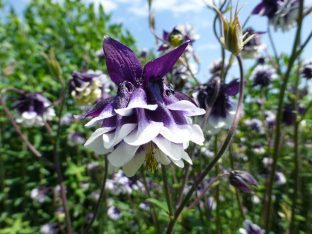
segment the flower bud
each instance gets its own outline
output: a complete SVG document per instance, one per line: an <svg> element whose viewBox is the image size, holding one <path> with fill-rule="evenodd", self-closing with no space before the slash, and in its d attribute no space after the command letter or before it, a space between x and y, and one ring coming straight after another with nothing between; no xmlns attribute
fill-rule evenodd
<svg viewBox="0 0 312 234"><path fill-rule="evenodd" d="M247 192L252 192L248 185L252 185L258 187L258 184L256 180L248 173L243 171L236 170L231 172L229 177L230 181L230 184L237 188Z"/></svg>
<svg viewBox="0 0 312 234"><path fill-rule="evenodd" d="M170 35L169 36L169 41L172 46L177 47L181 45L184 39L184 37L180 31L174 28Z"/></svg>
<svg viewBox="0 0 312 234"><path fill-rule="evenodd" d="M57 78L57 79L61 79L62 77L62 70L58 62L55 57L54 53L52 49L50 49L49 54L49 56L47 55L43 52L42 53L49 65L50 70L53 76Z"/></svg>

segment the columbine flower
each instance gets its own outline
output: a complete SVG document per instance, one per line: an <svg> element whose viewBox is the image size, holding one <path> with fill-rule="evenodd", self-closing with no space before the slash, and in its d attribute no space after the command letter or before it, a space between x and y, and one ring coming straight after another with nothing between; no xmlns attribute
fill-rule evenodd
<svg viewBox="0 0 312 234"><path fill-rule="evenodd" d="M258 86L258 84L261 88L262 89L265 87L269 87L270 83L271 85L271 80L272 80L278 77L277 76L274 68L269 65L259 65L253 70L250 80L254 82L253 83L252 87Z"/></svg>
<svg viewBox="0 0 312 234"><path fill-rule="evenodd" d="M146 64L143 69L139 59L131 49L105 35L103 45L106 56L107 68L111 78L118 86L117 96L103 100L95 105L92 110L77 119L83 119L90 116L94 117L85 127L91 127L101 123L101 127L94 132L85 144L85 148L92 149L99 154L105 154L111 152L108 156L110 168L114 170L122 166L125 174L129 177L133 176L146 160L146 169L153 171L157 169L158 162L167 166L171 162L180 167L184 166L182 159L192 163L184 149L190 141L203 145L204 137L199 125L193 125L189 116L201 115L206 112L198 107L191 99L182 93L171 90L161 80L175 63L186 48L186 43L167 54Z"/></svg>
<svg viewBox="0 0 312 234"><path fill-rule="evenodd" d="M237 11L237 6L234 15L234 20L232 17L232 9L231 7L231 12L230 21L227 20L219 10L219 9L214 6L213 5L214 8L219 14L223 22L223 34L225 36L220 38L221 45L222 43L223 48L231 52L235 55L239 54L242 50L245 44L246 44L252 39L254 35L250 35L247 39L243 41L243 40L247 35L248 33L243 35L242 32L242 28L240 24L238 14L241 8Z"/></svg>
<svg viewBox="0 0 312 234"><path fill-rule="evenodd" d="M280 185L282 185L286 183L286 178L284 174L280 172L276 172L275 175L275 184Z"/></svg>
<svg viewBox="0 0 312 234"><path fill-rule="evenodd" d="M306 141L304 145L305 145L306 148L311 149L312 149L312 140L307 140L309 141Z"/></svg>
<svg viewBox="0 0 312 234"><path fill-rule="evenodd" d="M211 65L210 65L208 69L211 74L218 76L220 76L222 68L223 62L221 57L220 59L214 60ZM226 61L224 64L224 69L227 69L228 65L228 64Z"/></svg>
<svg viewBox="0 0 312 234"><path fill-rule="evenodd" d="M67 144L70 146L80 145L84 143L85 142L85 138L83 134L78 132L73 132L75 133L68 134L67 139Z"/></svg>
<svg viewBox="0 0 312 234"><path fill-rule="evenodd" d="M43 225L40 230L40 233L43 234L57 234L58 230L55 226L49 223L48 223L44 225Z"/></svg>
<svg viewBox="0 0 312 234"><path fill-rule="evenodd" d="M190 71L184 66L182 65L175 65L171 70L171 75L170 77L166 76L170 79L167 80L174 85L175 90L182 90L185 86L188 80L192 78ZM195 74L197 73L196 66L195 64L191 63L189 66L193 74Z"/></svg>
<svg viewBox="0 0 312 234"><path fill-rule="evenodd" d="M46 199L47 194L49 190L48 189L48 188L44 186L42 187L32 189L30 194L31 198L40 203L43 203Z"/></svg>
<svg viewBox="0 0 312 234"><path fill-rule="evenodd" d="M54 213L57 217L59 220L66 218L65 217L65 213L63 205L62 207L57 208L57 209Z"/></svg>
<svg viewBox="0 0 312 234"><path fill-rule="evenodd" d="M263 0L260 4L259 3L253 11L252 14L257 14L263 16L267 16L269 20L269 24L273 25L276 31L279 27L283 32L289 30L294 26L298 23L297 22L299 11L299 0Z"/></svg>
<svg viewBox="0 0 312 234"><path fill-rule="evenodd" d="M93 200L97 201L100 197L100 193L97 191L95 191L91 193L91 196Z"/></svg>
<svg viewBox="0 0 312 234"><path fill-rule="evenodd" d="M90 171L97 169L99 167L99 163L97 162L90 162L89 164L88 162L87 169Z"/></svg>
<svg viewBox="0 0 312 234"><path fill-rule="evenodd" d="M237 94L239 90L239 83L237 79L236 79L227 84L221 84L219 92L214 104L212 107L211 113L208 119L206 126L210 133L213 134L219 132L222 128L229 129L234 119L237 107L237 101L229 97ZM193 95L199 104L200 108L206 109L206 106L209 106L210 103L215 91L215 78L213 78L205 84L201 86L199 91Z"/></svg>
<svg viewBox="0 0 312 234"><path fill-rule="evenodd" d="M146 201L144 201L140 203L139 206L140 208L144 210L149 211L151 207L150 208L150 203Z"/></svg>
<svg viewBox="0 0 312 234"><path fill-rule="evenodd" d="M272 111L265 111L265 122L268 127L271 128L274 126L276 119L276 114Z"/></svg>
<svg viewBox="0 0 312 234"><path fill-rule="evenodd" d="M61 126L70 126L70 125L74 120L74 118L72 114L68 113L64 115L61 117L61 118L60 122Z"/></svg>
<svg viewBox="0 0 312 234"><path fill-rule="evenodd" d="M255 224L251 223L253 222L249 220L245 220L243 223L244 229L242 228L239 229L240 234L264 234L264 232L260 227Z"/></svg>
<svg viewBox="0 0 312 234"><path fill-rule="evenodd" d="M307 62L303 65L303 67L300 71L300 72L303 76L303 77L307 79L311 79L312 77L312 60L311 60Z"/></svg>
<svg viewBox="0 0 312 234"><path fill-rule="evenodd" d="M90 185L91 184L87 181L83 181L79 183L79 187L82 188L88 188Z"/></svg>
<svg viewBox="0 0 312 234"><path fill-rule="evenodd" d="M122 210L114 206L112 206L108 209L107 213L108 217L112 219L113 220L117 220L121 218L122 216L121 211Z"/></svg>
<svg viewBox="0 0 312 234"><path fill-rule="evenodd" d="M69 81L69 93L73 98L75 100L76 104L81 106L88 105L92 105L97 99L101 98L102 91L101 90L102 85L100 80L94 78L99 76L99 74L86 72L84 68L83 68L81 73L76 71L72 72L72 77Z"/></svg>
<svg viewBox="0 0 312 234"><path fill-rule="evenodd" d="M262 162L265 167L271 166L273 162L273 159L271 158L264 157L266 158L263 158Z"/></svg>
<svg viewBox="0 0 312 234"><path fill-rule="evenodd" d="M26 90L21 96L15 99L18 102L11 109L17 109L16 122L21 123L24 128L33 127L44 126L44 121L52 120L55 115L54 109L50 107L51 103L48 99L41 95L41 93L32 93Z"/></svg>
<svg viewBox="0 0 312 234"><path fill-rule="evenodd" d="M286 145L290 147L294 147L295 143L294 145L294 140L292 139L287 139L286 141Z"/></svg>
<svg viewBox="0 0 312 234"><path fill-rule="evenodd" d="M254 59L260 56L260 52L265 48L265 44L261 42L261 37L260 35L264 33L260 32L255 32L252 28L248 28L243 32L244 36L246 33L246 37L253 35L254 35L254 37L244 45L242 52L241 51L242 58L247 59Z"/></svg>
<svg viewBox="0 0 312 234"><path fill-rule="evenodd" d="M230 184L237 188L247 192L251 192L253 191L249 188L248 184L251 185L258 187L258 184L256 180L248 173L244 171L235 170L235 171L230 172L229 181L230 179Z"/></svg>
<svg viewBox="0 0 312 234"><path fill-rule="evenodd" d="M254 144L253 147L252 151L257 154L264 154L266 152L263 146L261 145L263 144L258 143L256 144Z"/></svg>
<svg viewBox="0 0 312 234"><path fill-rule="evenodd" d="M246 120L245 122L246 126L250 127L254 130L262 134L263 132L264 134L263 126L262 122L258 119L253 119L249 120Z"/></svg>
<svg viewBox="0 0 312 234"><path fill-rule="evenodd" d="M293 125L296 120L295 119L295 114L293 112L293 105L289 103L285 104L284 106L282 119L282 123L286 125L286 126L290 126ZM298 107L298 113L301 115L306 114L304 113L308 110L306 108Z"/></svg>
<svg viewBox="0 0 312 234"><path fill-rule="evenodd" d="M88 221L92 219L94 216L94 214L92 213L90 213L86 215L84 219L84 221Z"/></svg>

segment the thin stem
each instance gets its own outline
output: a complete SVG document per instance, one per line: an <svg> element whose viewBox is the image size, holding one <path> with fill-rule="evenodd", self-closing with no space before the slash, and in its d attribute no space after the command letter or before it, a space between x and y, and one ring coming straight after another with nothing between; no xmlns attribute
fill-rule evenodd
<svg viewBox="0 0 312 234"><path fill-rule="evenodd" d="M187 203L198 186L203 180L222 156L226 150L231 141L232 138L235 132L238 122L241 110L244 97L244 77L242 60L240 56L241 55L236 55L239 64L240 72L240 79L239 98L238 105L234 120L223 144L220 149L218 153L213 159L203 172L194 183L193 185L175 212L174 217L174 219L170 220L170 222L167 229L167 234L171 234L173 230L178 217Z"/></svg>
<svg viewBox="0 0 312 234"><path fill-rule="evenodd" d="M83 233L83 234L87 234L92 225L95 220L100 207L101 201L105 191L105 187L108 174L108 162L106 154L105 157L105 170L104 177L102 183L101 189L100 196L98 200L95 208L93 217L92 218L87 227Z"/></svg>
<svg viewBox="0 0 312 234"><path fill-rule="evenodd" d="M171 200L169 191L168 182L167 174L166 170L165 165L162 164L161 166L162 170L162 175L164 186L165 194L167 202L169 213L170 216L174 215L173 214L173 209Z"/></svg>
<svg viewBox="0 0 312 234"><path fill-rule="evenodd" d="M187 211L195 207L198 202L203 198L210 187L218 180L222 177L231 175L228 173L224 173L219 175L218 176L211 180L211 181L203 191L199 197L185 210Z"/></svg>
<svg viewBox="0 0 312 234"><path fill-rule="evenodd" d="M217 98L219 93L220 87L221 82L220 77L216 77L215 80L216 84L214 92L212 98L209 103L209 106L206 107L206 112L203 120L201 124L201 129L203 129L211 113L212 109L213 106ZM185 185L188 179L189 173L190 164L187 164L186 166L184 175L186 175L183 178L182 183L176 205L177 207L180 203L182 198ZM190 158L192 159L195 152L196 146L196 144L194 144L192 149L191 151Z"/></svg>
<svg viewBox="0 0 312 234"><path fill-rule="evenodd" d="M281 136L281 131L282 113L283 107L284 97L292 67L296 59L297 55L296 50L297 52L297 47L300 41L301 30L302 26L304 0L300 0L298 23L295 41L293 47L291 56L289 60L288 68L284 77L282 87L280 92L278 109L277 113L276 124L276 128L275 135L276 139L274 145L274 150L272 170L270 176L269 184L268 189L268 193L266 198L267 204L266 203L267 213L265 214L264 221L265 233L268 234L269 232L269 223L271 214L272 192L276 169L277 165L277 161L279 154L279 143Z"/></svg>
<svg viewBox="0 0 312 234"><path fill-rule="evenodd" d="M276 47L274 42L273 39L271 32L269 22L268 25L267 29L270 42L275 56L276 62L279 70L280 65L279 67L279 59Z"/></svg>
<svg viewBox="0 0 312 234"><path fill-rule="evenodd" d="M10 113L8 108L6 106L4 98L0 97L0 101L2 106L3 106L4 111L10 120L10 121L14 128L21 138L32 152L41 160L53 167L54 167L54 165L51 161L44 157L43 157L41 153L37 151L35 147L30 143L21 131L15 121L13 117Z"/></svg>
<svg viewBox="0 0 312 234"><path fill-rule="evenodd" d="M217 185L216 190L216 199L216 229L218 234L222 233L221 232L220 215L220 189L219 185ZM216 133L214 140L214 148L215 156L217 155L218 151L218 136ZM219 173L219 166L217 163L215 168L216 172L216 177Z"/></svg>
<svg viewBox="0 0 312 234"><path fill-rule="evenodd" d="M161 234L159 225L157 217L155 210L155 207L152 203L151 206L151 214L153 222L157 230L158 234ZM143 183L145 190L146 196L147 198L151 198L150 192L147 184L146 178L145 176L143 167L141 167L141 171L140 169L142 180L143 178Z"/></svg>
<svg viewBox="0 0 312 234"><path fill-rule="evenodd" d="M245 21L242 27L244 29L247 23L252 15L251 13L250 16L249 14Z"/></svg>

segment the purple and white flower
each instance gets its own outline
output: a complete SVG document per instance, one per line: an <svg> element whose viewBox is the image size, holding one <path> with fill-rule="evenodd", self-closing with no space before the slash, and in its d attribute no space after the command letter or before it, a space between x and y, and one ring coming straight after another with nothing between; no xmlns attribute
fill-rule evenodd
<svg viewBox="0 0 312 234"><path fill-rule="evenodd" d="M263 16L267 16L269 20L269 24L273 25L275 30L276 31L279 27L283 32L289 30L297 24L297 21L299 13L299 0L263 0L260 4L259 3L253 11L252 14L257 14Z"/></svg>
<svg viewBox="0 0 312 234"><path fill-rule="evenodd" d="M232 124L236 113L238 101L233 99L230 97L237 94L239 90L239 83L237 79L234 80L227 84L221 84L219 92L213 106L205 128L210 134L215 134L219 132L221 128L228 129ZM213 78L205 84L201 86L198 92L193 95L196 100L201 108L206 109L206 106L209 106L214 94L215 90L215 78Z"/></svg>
<svg viewBox="0 0 312 234"><path fill-rule="evenodd" d="M144 201L140 203L139 206L142 210L144 210L149 211L151 207L149 202L145 201Z"/></svg>
<svg viewBox="0 0 312 234"><path fill-rule="evenodd" d="M258 119L253 119L249 120L246 120L245 122L246 126L247 126L260 133L261 134L263 134L264 133L263 126L262 122Z"/></svg>
<svg viewBox="0 0 312 234"><path fill-rule="evenodd" d="M252 185L258 187L258 183L257 182L253 177L253 176L246 172L244 171L237 170L230 172L229 178L230 184L239 189L247 192L251 192L253 191L249 188L250 186L248 185Z"/></svg>
<svg viewBox="0 0 312 234"><path fill-rule="evenodd" d="M57 234L58 230L53 224L48 223L44 225L43 225L40 230L40 233L43 234Z"/></svg>
<svg viewBox="0 0 312 234"><path fill-rule="evenodd" d="M245 37L247 38L252 35L254 35L252 39L247 42L244 46L242 51L241 52L242 58L247 59L255 59L260 56L261 51L264 49L265 49L266 45L261 41L261 34L263 34L263 32L256 32L251 28L246 28L248 29L244 30L243 35L247 35Z"/></svg>
<svg viewBox="0 0 312 234"><path fill-rule="evenodd" d="M306 63L305 62L301 70L300 69L300 73L304 76L303 77L307 79L311 79L312 77L312 58L309 62L308 60Z"/></svg>
<svg viewBox="0 0 312 234"><path fill-rule="evenodd" d="M253 145L252 151L256 154L264 154L266 151L262 144L261 143L257 143Z"/></svg>
<svg viewBox="0 0 312 234"><path fill-rule="evenodd" d="M272 158L264 157L262 161L263 165L266 167L268 167L272 165L273 163L273 159Z"/></svg>
<svg viewBox="0 0 312 234"><path fill-rule="evenodd" d="M117 220L121 218L122 216L121 212L122 210L114 206L112 206L108 209L107 213L108 217L113 220Z"/></svg>
<svg viewBox="0 0 312 234"><path fill-rule="evenodd" d="M32 189L30 195L32 199L39 202L39 203L43 203L46 199L47 195L49 191L47 187L44 186L42 187Z"/></svg>
<svg viewBox="0 0 312 234"><path fill-rule="evenodd" d="M253 222L249 220L245 220L243 223L243 227L245 228L240 228L239 230L240 234L264 234L264 232L258 225L251 223Z"/></svg>
<svg viewBox="0 0 312 234"><path fill-rule="evenodd" d="M220 76L222 68L223 62L222 58L220 58L218 59L213 61L211 65L210 65L208 69L211 74ZM225 61L224 68L225 69L227 69L228 65L227 61L226 63Z"/></svg>
<svg viewBox="0 0 312 234"><path fill-rule="evenodd" d="M72 114L68 113L64 115L61 117L61 118L60 122L61 126L70 126L70 125L74 120L74 118Z"/></svg>
<svg viewBox="0 0 312 234"><path fill-rule="evenodd" d="M293 105L289 103L285 104L284 106L282 118L282 123L286 125L287 126L289 126L293 125L296 120L295 117L296 116L294 112ZM306 114L304 113L308 110L306 108L298 107L298 113L301 115Z"/></svg>
<svg viewBox="0 0 312 234"><path fill-rule="evenodd" d="M91 127L101 124L101 127L94 132L85 144L85 148L92 149L98 154L105 154L111 152L108 156L110 170L115 171L122 166L125 174L129 177L133 176L146 160L146 169L153 171L157 169L159 162L165 166L172 162L180 167L184 166L183 159L192 164L191 160L184 150L188 145L190 140L202 146L204 139L203 133L198 125L194 125L189 117L204 114L205 110L198 108L192 99L181 93L170 89L163 83L162 79L170 70L184 51L188 43L186 43L162 57L147 63L143 68L139 59L132 50L112 38L105 36L103 44L108 72L112 80L118 87L117 96L105 99L97 103L92 110L78 117L79 120L89 117L95 117L84 126Z"/></svg>
<svg viewBox="0 0 312 234"><path fill-rule="evenodd" d="M85 142L85 138L83 134L78 132L76 132L68 134L67 139L67 144L70 146L80 145L84 143Z"/></svg>
<svg viewBox="0 0 312 234"><path fill-rule="evenodd" d="M265 87L269 87L271 83L271 81L277 78L276 72L274 68L272 66L268 65L258 65L253 71L251 75L250 80L254 82L253 83L252 87L259 86L260 86L262 90Z"/></svg>
<svg viewBox="0 0 312 234"><path fill-rule="evenodd" d="M16 119L16 123L21 123L23 127L27 128L32 127L38 127L44 125L44 120L48 121L52 120L55 115L55 110L51 107L49 107L52 103L40 93L32 93L26 90L22 95L14 100L18 102L11 108L17 110Z"/></svg>
<svg viewBox="0 0 312 234"><path fill-rule="evenodd" d="M280 172L276 172L275 175L275 184L280 185L282 185L286 183L286 178L284 174Z"/></svg>

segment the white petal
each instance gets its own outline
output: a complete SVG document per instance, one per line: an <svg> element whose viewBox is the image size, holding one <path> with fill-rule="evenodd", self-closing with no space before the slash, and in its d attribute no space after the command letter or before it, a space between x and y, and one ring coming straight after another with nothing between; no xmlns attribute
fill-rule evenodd
<svg viewBox="0 0 312 234"><path fill-rule="evenodd" d="M188 154L184 151L183 150L182 157L182 158L190 164L193 165L192 161Z"/></svg>
<svg viewBox="0 0 312 234"><path fill-rule="evenodd" d="M37 113L33 111L28 111L30 112L26 111L22 113L22 118L29 120L36 118L37 114Z"/></svg>
<svg viewBox="0 0 312 234"><path fill-rule="evenodd" d="M190 135L191 137L192 127L189 125L173 125L173 126L168 128L164 126L160 129L160 134L166 138L167 139L175 143L183 143L187 141L189 141Z"/></svg>
<svg viewBox="0 0 312 234"><path fill-rule="evenodd" d="M110 173L114 173L118 172L119 168L120 167L114 167L109 161L108 166L108 172Z"/></svg>
<svg viewBox="0 0 312 234"><path fill-rule="evenodd" d="M124 142L123 142L118 145L118 146L109 156L108 154L108 159L113 166L118 167L122 166L123 165L128 162L132 159L139 146L131 146Z"/></svg>
<svg viewBox="0 0 312 234"><path fill-rule="evenodd" d="M153 141L163 153L170 157L170 159L176 160L180 160L182 158L183 146L175 143L173 143L163 137L159 136L155 138L154 137Z"/></svg>
<svg viewBox="0 0 312 234"><path fill-rule="evenodd" d="M134 108L141 108L151 110L156 110L158 106L157 104L153 105L141 104L140 106L138 103L134 103L137 105L132 105L132 106L130 105L131 103L128 106L128 107L120 109L115 109L115 112L120 115L123 116L129 116L134 113Z"/></svg>
<svg viewBox="0 0 312 234"><path fill-rule="evenodd" d="M145 159L145 152L143 149L141 152L136 154L130 161L123 166L123 170L125 174L127 177L131 177L135 175L135 174L142 165L144 163Z"/></svg>
<svg viewBox="0 0 312 234"><path fill-rule="evenodd" d="M172 162L177 166L181 168L185 167L184 166L184 163L182 159L178 160L175 160L171 159Z"/></svg>
<svg viewBox="0 0 312 234"><path fill-rule="evenodd" d="M154 149L154 154L157 160L160 161L161 164L165 165L169 165L171 162L167 156L168 155L166 155L159 149Z"/></svg>
<svg viewBox="0 0 312 234"><path fill-rule="evenodd" d="M89 144L88 145L87 147L85 146L86 149L91 149L96 153L102 155L100 154L105 154L111 151L113 149L107 149L104 147L104 143L102 137L98 137Z"/></svg>
<svg viewBox="0 0 312 234"><path fill-rule="evenodd" d="M106 148L110 148L116 145L117 144L127 136L128 136L128 134L136 128L137 124L124 124L120 129L116 130L114 136L113 140L109 141L105 141L104 139L104 145Z"/></svg>
<svg viewBox="0 0 312 234"><path fill-rule="evenodd" d="M138 126L136 130L135 130L124 139L128 144L135 145L142 145L150 141L156 137L159 133L161 128L163 125L163 123L154 122L152 121L148 121L150 122L146 125L148 126L142 127Z"/></svg>
<svg viewBox="0 0 312 234"><path fill-rule="evenodd" d="M185 115L190 116L202 115L206 113L207 112L203 109L197 107L192 103L190 101L183 100L176 102L166 106L168 107L167 108L171 110L182 111Z"/></svg>
<svg viewBox="0 0 312 234"><path fill-rule="evenodd" d="M202 131L202 130L199 125L191 125L192 129L191 135L190 137L190 141L192 141L197 144L199 145L203 145L204 139L205 141L204 135Z"/></svg>
<svg viewBox="0 0 312 234"><path fill-rule="evenodd" d="M223 118L219 117L210 116L208 119L208 123L214 128L221 128L226 125L226 124Z"/></svg>
<svg viewBox="0 0 312 234"><path fill-rule="evenodd" d="M114 127L103 127L105 128L100 128L95 131L86 142L84 145L85 148L89 149L89 145L96 139L101 136L105 133L110 131L116 128ZM101 138L102 140L102 137Z"/></svg>

